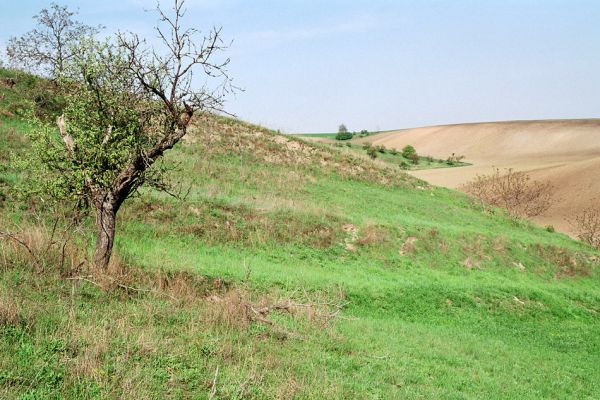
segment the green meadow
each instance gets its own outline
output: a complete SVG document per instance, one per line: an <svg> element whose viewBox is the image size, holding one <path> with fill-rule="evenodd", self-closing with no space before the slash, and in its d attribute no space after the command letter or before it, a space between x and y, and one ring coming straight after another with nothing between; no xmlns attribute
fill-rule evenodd
<svg viewBox="0 0 600 400"><path fill-rule="evenodd" d="M502 210L485 208L459 192L431 186L407 175L395 164L371 160L361 152L303 141L234 119L211 116L199 117L189 138L168 153L166 162L176 167L171 176L181 190L179 198L146 189L127 202L119 215L115 256L108 276L98 276L81 262L89 257L93 243L93 217L85 218L65 248L51 244L58 241L53 221L58 211L19 196L19 188L28 173L19 169L14 157L29 151L23 108L31 102L42 108L54 104L39 100L45 82L18 75L15 88L0 87L0 231L10 231L36 254L7 237L0 239L0 399L102 399L106 398L229 399L538 399L600 399L600 253L564 235L507 216ZM2 78L14 73L2 70Z"/></svg>

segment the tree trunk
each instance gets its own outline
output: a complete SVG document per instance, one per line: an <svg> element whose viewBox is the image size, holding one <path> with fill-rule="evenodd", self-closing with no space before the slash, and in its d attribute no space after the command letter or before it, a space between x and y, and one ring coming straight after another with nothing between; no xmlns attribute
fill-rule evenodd
<svg viewBox="0 0 600 400"><path fill-rule="evenodd" d="M97 210L96 225L98 230L96 244L94 259L95 265L102 270L106 270L108 266L111 257L115 234L116 213L117 211L115 205L110 202L104 201L99 206Z"/></svg>

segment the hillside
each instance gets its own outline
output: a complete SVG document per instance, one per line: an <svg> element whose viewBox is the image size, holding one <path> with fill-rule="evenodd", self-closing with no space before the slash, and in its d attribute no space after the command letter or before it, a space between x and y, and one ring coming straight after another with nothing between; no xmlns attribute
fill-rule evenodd
<svg viewBox="0 0 600 400"><path fill-rule="evenodd" d="M443 158L453 153L463 155L474 165L456 169L418 171L412 174L433 184L455 189L477 175L490 173L494 167L511 168L528 172L533 179L550 182L556 189L554 204L548 211L533 220L541 225L552 225L563 232L572 233L572 229L567 220L591 205L596 204L600 195L600 180L595 178L600 167L600 119L579 120L518 121L445 125L386 132L362 140L389 147L401 148L410 143L421 153Z"/></svg>
<svg viewBox="0 0 600 400"><path fill-rule="evenodd" d="M37 218L39 203L19 199L16 189L24 174L8 155L28 151L27 126L16 104L44 85L15 75L15 87L0 87L1 188L6 199L0 205L0 230L11 230L48 262L38 263L14 241L0 239L0 398L167 398L278 399L447 398L600 398L600 253L559 233L551 233L523 221L514 221L500 211L486 211L459 192L429 185L397 169L330 146L290 138L242 121L211 116L200 117L189 137L168 154L168 162L177 164L180 172L174 174L187 195L181 200L148 189L126 203L118 221L116 256L109 277L96 277L79 264L90 248L82 241L67 248L68 262L62 264L44 252L44 241L53 229L50 216Z"/></svg>

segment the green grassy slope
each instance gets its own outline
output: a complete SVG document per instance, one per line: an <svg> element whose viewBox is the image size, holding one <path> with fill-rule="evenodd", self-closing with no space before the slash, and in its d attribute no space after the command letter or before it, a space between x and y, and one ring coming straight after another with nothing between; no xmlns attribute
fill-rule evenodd
<svg viewBox="0 0 600 400"><path fill-rule="evenodd" d="M381 161L394 167L400 167L404 170L415 170L458 167L466 166L471 164L460 161L449 162L448 160L438 159L425 155L418 156L418 163L414 164L411 160L403 156L402 153L395 149L386 149L385 146L374 146L378 150L375 154L376 158ZM322 138L330 140L318 142L321 144L327 144L338 148L345 152L351 152L354 154L368 154L365 144L370 144L367 142L357 145L356 139L377 135L384 132L377 132L364 136L357 135L351 140L339 141L335 139L336 134L300 134L292 135L291 137L307 138L312 142L311 138Z"/></svg>
<svg viewBox="0 0 600 400"><path fill-rule="evenodd" d="M123 281L144 291L110 287L50 268L42 274L6 240L0 250L0 398L209 398L213 389L217 398L499 398L600 398L600 278L598 253L566 236L508 219L501 211L487 212L459 193L429 186L403 174L400 170L324 145L313 145L234 120L207 118L167 158L179 165L183 187L191 189L184 201L148 190L125 205L120 216L116 252L128 272L114 272ZM1 119L0 144L3 152L27 149L21 133L28 128L15 117ZM18 178L6 162L3 177L6 197L0 221L25 219L29 210L11 200L11 182ZM294 312L274 311L267 316L273 325L254 318L251 304L271 304L277 301L294 301ZM42 235L43 228L29 227Z"/></svg>

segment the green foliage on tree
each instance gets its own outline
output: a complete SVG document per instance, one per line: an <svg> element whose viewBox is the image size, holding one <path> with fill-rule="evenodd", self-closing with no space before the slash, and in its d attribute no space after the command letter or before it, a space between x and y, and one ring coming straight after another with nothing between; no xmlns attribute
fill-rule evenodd
<svg viewBox="0 0 600 400"><path fill-rule="evenodd" d="M350 132L338 132L335 137L336 140L349 140L353 138L353 134Z"/></svg>
<svg viewBox="0 0 600 400"><path fill-rule="evenodd" d="M89 206L95 210L97 231L95 262L98 267L105 269L111 257L115 234L117 213L125 200L133 195L143 186L152 186L169 192L169 183L165 178L165 166L162 162L163 154L175 146L186 133L193 116L198 111L220 110L230 81L225 68L229 61L215 61L215 54L225 48L221 43L220 30L213 30L197 48L194 39L196 30L181 28L184 1L175 0L171 15L156 7L163 25L157 28L164 46L161 51L146 47L143 40L133 34L119 34L115 38L101 42L91 38L79 41L77 51L63 63L55 78L57 92L64 98L65 105L61 115L54 120L37 118L32 112L30 119L35 128L31 136L33 151L25 162L32 178L29 184L29 192L59 200L72 199L81 209ZM193 73L202 73L222 80L218 90L195 89L192 83Z"/></svg>
<svg viewBox="0 0 600 400"><path fill-rule="evenodd" d="M410 159L411 155L413 154L417 154L416 149L411 145L406 145L402 150L402 156L406 158Z"/></svg>
<svg viewBox="0 0 600 400"><path fill-rule="evenodd" d="M336 140L349 140L353 138L353 133L349 132L347 128L344 124L341 124L338 129L338 133L335 137Z"/></svg>

